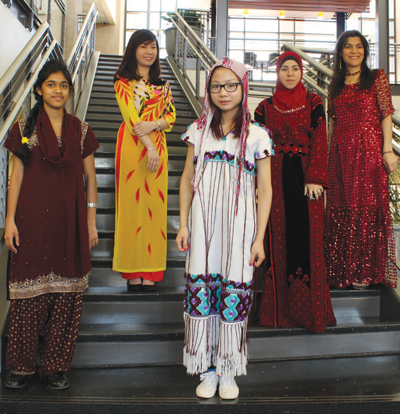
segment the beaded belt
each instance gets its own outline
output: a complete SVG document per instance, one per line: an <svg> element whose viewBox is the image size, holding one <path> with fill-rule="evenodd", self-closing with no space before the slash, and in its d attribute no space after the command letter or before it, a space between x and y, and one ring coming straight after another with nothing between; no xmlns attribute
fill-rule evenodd
<svg viewBox="0 0 400 414"><path fill-rule="evenodd" d="M275 153L289 153L303 155L309 155L310 150L308 146L290 145L292 144L285 143L287 144L279 144L275 145L274 149Z"/></svg>

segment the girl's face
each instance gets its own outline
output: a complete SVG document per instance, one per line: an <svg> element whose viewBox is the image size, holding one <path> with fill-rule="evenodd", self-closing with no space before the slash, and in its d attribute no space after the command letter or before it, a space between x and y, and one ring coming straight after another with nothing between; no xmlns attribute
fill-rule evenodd
<svg viewBox="0 0 400 414"><path fill-rule="evenodd" d="M70 90L70 85L61 71L59 71L50 75L37 90L38 94L43 97L44 106L53 109L62 109L65 105L68 99Z"/></svg>
<svg viewBox="0 0 400 414"><path fill-rule="evenodd" d="M360 68L362 62L364 58L364 48L361 40L359 36L355 37L349 37L344 44L341 55L345 63L346 67L352 70Z"/></svg>
<svg viewBox="0 0 400 414"><path fill-rule="evenodd" d="M213 71L210 83L210 94L212 102L223 112L232 112L236 113L237 109L241 104L243 95L241 83L239 79L230 69L223 67L219 67Z"/></svg>
<svg viewBox="0 0 400 414"><path fill-rule="evenodd" d="M136 50L136 58L138 67L142 67L149 68L155 61L157 57L157 44L155 40L153 42L149 43L143 43L138 46Z"/></svg>
<svg viewBox="0 0 400 414"><path fill-rule="evenodd" d="M294 60L286 60L280 68L279 73L279 78L282 84L289 90L295 88L301 80L301 70L299 64Z"/></svg>

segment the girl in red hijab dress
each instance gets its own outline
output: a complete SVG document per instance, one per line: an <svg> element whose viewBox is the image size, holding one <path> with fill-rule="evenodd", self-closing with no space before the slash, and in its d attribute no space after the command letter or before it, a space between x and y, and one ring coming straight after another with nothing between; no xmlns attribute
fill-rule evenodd
<svg viewBox="0 0 400 414"><path fill-rule="evenodd" d="M277 86L273 97L266 99L259 104L255 112L255 121L266 125L270 129L275 147L275 155L271 161L273 196L269 223L265 240L267 255L264 270L264 281L260 312L260 325L279 327L303 327L314 333L323 333L327 325L332 325L336 323L332 308L329 289L327 284L324 258L323 229L323 193L328 181L327 172L327 144L325 112L321 99L317 94L307 91L302 82L302 62L300 56L293 52L285 52L279 58L277 64Z"/></svg>

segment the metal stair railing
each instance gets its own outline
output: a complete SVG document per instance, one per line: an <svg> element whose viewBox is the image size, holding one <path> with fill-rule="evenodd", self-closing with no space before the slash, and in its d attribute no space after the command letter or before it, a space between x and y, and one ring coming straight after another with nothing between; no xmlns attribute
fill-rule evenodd
<svg viewBox="0 0 400 414"><path fill-rule="evenodd" d="M87 14L69 57L66 62L68 69L71 74L74 87L74 91L69 100L67 111L75 115L79 100L79 99L83 89L87 72L90 62L91 57L95 49L96 21L97 21L98 13L93 2Z"/></svg>
<svg viewBox="0 0 400 414"><path fill-rule="evenodd" d="M216 57L179 13L172 12L168 14L176 30L175 47L175 52L174 56L168 56L167 59L174 73L182 87L197 115L200 116L206 82L210 68L219 60ZM275 91L275 83L257 82L250 82L250 88L249 97L261 100Z"/></svg>

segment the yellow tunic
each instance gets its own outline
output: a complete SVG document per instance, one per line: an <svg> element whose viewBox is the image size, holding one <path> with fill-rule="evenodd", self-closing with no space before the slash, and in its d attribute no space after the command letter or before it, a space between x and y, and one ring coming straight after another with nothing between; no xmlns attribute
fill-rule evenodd
<svg viewBox="0 0 400 414"><path fill-rule="evenodd" d="M124 120L118 132L115 163L116 177L116 204L113 270L129 273L138 272L154 272L166 270L167 236L167 201L168 179L168 157L165 133L161 131L154 131L149 135L160 156L159 167L155 173L150 173L147 168L147 149L140 140L133 132L133 127L139 120L146 121L153 121L163 117L170 126L165 131L169 132L175 123L176 115L171 93L168 83L160 86L153 85L146 80L130 81L121 78L115 82L114 88L117 101Z"/></svg>

